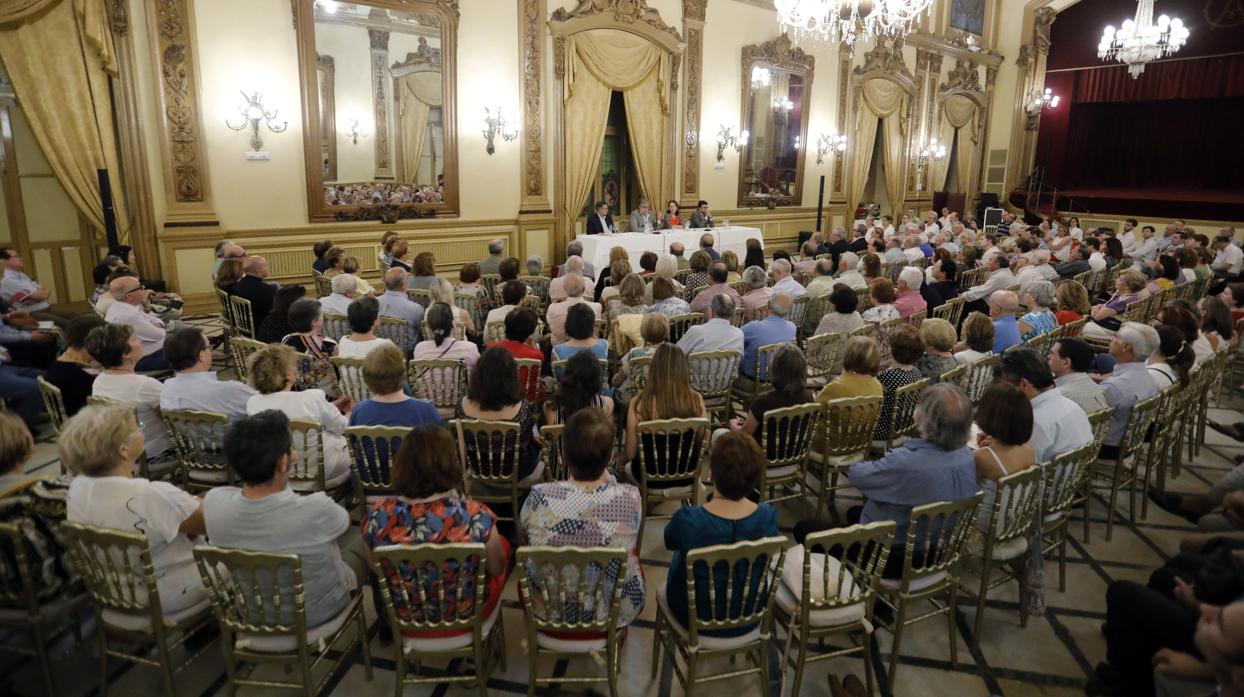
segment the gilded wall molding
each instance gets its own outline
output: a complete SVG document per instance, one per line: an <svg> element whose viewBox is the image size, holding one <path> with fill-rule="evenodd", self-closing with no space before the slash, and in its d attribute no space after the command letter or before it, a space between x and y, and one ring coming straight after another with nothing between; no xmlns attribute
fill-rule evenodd
<svg viewBox="0 0 1244 697"><path fill-rule="evenodd" d="M194 38L190 22L193 10L191 0L157 0L154 14L157 61L160 74L163 141L167 156L164 165L165 174L171 189L170 203L208 203L206 178L204 168L205 157L198 101L197 54L192 45Z"/></svg>
<svg viewBox="0 0 1244 697"><path fill-rule="evenodd" d="M942 97L952 92L969 93L975 93L979 104L983 104L983 95L978 68L974 65L958 59L947 77L947 81L939 86L938 90Z"/></svg>
<svg viewBox="0 0 1244 697"><path fill-rule="evenodd" d="M742 65L748 66L757 61L771 64L776 67L799 71L813 71L815 66L815 57L806 53L801 49L793 44L788 35L784 33L774 39L760 44L752 45L746 45L742 47Z"/></svg>
<svg viewBox="0 0 1244 697"><path fill-rule="evenodd" d="M839 51L838 97L837 102L838 107L836 119L837 132L850 137L854 129L854 124L848 121L848 115L850 104L850 78L854 53L854 44L841 44ZM845 181L844 174L845 162L847 158L845 154L833 156L834 165L830 185L830 197L832 201L836 195L841 198L846 197L843 185ZM854 147L849 142L847 148Z"/></svg>
<svg viewBox="0 0 1244 697"><path fill-rule="evenodd" d="M888 79L903 87L910 94L915 94L917 90L916 80L904 60L902 54L903 42L901 38L888 41L879 38L873 48L864 54L864 63L852 69L852 77L858 87L869 79L878 78Z"/></svg>
<svg viewBox="0 0 1244 697"><path fill-rule="evenodd" d="M580 0L579 5L572 10L560 8L553 13L552 20L556 22L564 22L572 19L589 18L604 14L610 15L613 22L627 24L640 22L668 35L677 41L682 41L678 31L663 21L657 9L648 7L646 0Z"/></svg>
<svg viewBox="0 0 1244 697"><path fill-rule="evenodd" d="M521 149L523 153L523 162L521 170L522 211L543 212L550 209L545 188L545 168L543 154L545 145L542 103L543 97L543 74L545 43L545 0L522 0L519 4L520 54L520 96L522 103Z"/></svg>
<svg viewBox="0 0 1244 697"><path fill-rule="evenodd" d="M681 194L684 204L691 205L699 199L700 132L702 112L701 98L703 58L703 36L708 0L683 0L683 28L686 39L686 82L684 112L683 157L683 183Z"/></svg>
<svg viewBox="0 0 1244 697"><path fill-rule="evenodd" d="M394 177L391 159L391 152L389 134L388 101L389 90L388 47L390 32L376 29L368 29L371 57L370 81L373 100L374 124L375 179L390 179Z"/></svg>
<svg viewBox="0 0 1244 697"><path fill-rule="evenodd" d="M127 4L124 0L106 0L106 10L110 28L114 35L119 38L123 38L128 36L129 28L129 20Z"/></svg>

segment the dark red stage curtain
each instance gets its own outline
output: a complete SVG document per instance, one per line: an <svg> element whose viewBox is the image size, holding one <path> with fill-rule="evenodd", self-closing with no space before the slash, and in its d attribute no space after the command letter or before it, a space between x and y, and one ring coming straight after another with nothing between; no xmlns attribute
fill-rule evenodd
<svg viewBox="0 0 1244 697"><path fill-rule="evenodd" d="M1241 115L1244 111L1244 95L1230 98L1165 100L1159 101L1078 103L1071 107L1062 188L1122 187L1221 190L1244 190L1244 138L1240 134Z"/></svg>
<svg viewBox="0 0 1244 697"><path fill-rule="evenodd" d="M1244 52L1230 55L1150 64L1138 79L1132 79L1125 66L1074 71L1077 77L1072 101L1076 104L1107 102L1128 102L1182 99L1207 99L1227 97L1244 97Z"/></svg>

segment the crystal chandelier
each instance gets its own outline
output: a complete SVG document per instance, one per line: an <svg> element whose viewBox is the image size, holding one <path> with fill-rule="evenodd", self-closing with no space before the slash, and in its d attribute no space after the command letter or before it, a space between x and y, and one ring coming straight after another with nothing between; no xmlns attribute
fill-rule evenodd
<svg viewBox="0 0 1244 697"><path fill-rule="evenodd" d="M751 75L751 85L754 90L759 90L771 86L772 74L768 69L758 66L754 66Z"/></svg>
<svg viewBox="0 0 1244 697"><path fill-rule="evenodd" d="M824 41L842 41L851 45L860 34L865 38L876 38L883 35L894 37L908 33L919 18L931 5L934 0L774 0L779 20L780 30L793 34L796 41L812 38Z"/></svg>
<svg viewBox="0 0 1244 697"><path fill-rule="evenodd" d="M1155 24L1153 20L1153 0L1139 0L1134 20L1125 20L1118 31L1112 26L1106 27L1098 47L1098 57L1107 61L1114 60L1127 64L1132 78L1137 79L1143 72L1147 63L1177 52L1187 40L1189 32L1180 19L1161 15Z"/></svg>

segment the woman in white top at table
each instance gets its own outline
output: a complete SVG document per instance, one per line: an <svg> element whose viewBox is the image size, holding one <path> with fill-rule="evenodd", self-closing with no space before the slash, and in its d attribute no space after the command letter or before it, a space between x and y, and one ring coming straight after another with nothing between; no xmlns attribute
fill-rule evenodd
<svg viewBox="0 0 1244 697"><path fill-rule="evenodd" d="M978 483L985 494L978 511L976 527L979 532L987 532L990 523L999 479L1035 466L1035 452L1029 443L1033 430L1033 413L1030 401L1019 388L1009 383L998 382L987 388L975 410L975 423L981 432L976 439L974 456Z"/></svg>
<svg viewBox="0 0 1244 697"><path fill-rule="evenodd" d="M349 474L349 451L344 432L348 424L348 416L353 406L352 397L344 395L330 402L322 389L311 389L295 392L291 390L298 378L298 356L291 348L281 345L273 345L254 353L248 361L249 382L260 394L250 397L247 403L247 412L252 415L270 409L281 411L291 420L311 421L320 425L323 430L324 479L330 486Z"/></svg>
<svg viewBox="0 0 1244 697"><path fill-rule="evenodd" d="M352 333L342 338L338 345L337 357L363 359L374 349L387 345L393 345L390 340L378 337L374 334L374 328L379 316L379 304L376 298L368 296L352 301L348 307L347 318Z"/></svg>
<svg viewBox="0 0 1244 697"><path fill-rule="evenodd" d="M129 325L106 324L92 330L85 341L86 351L105 369L93 382L91 395L113 400L136 407L138 420L145 439L145 450L149 460L157 460L171 448L171 442L160 414L161 383L152 377L136 373L135 366L142 357L141 343Z"/></svg>
<svg viewBox="0 0 1244 697"><path fill-rule="evenodd" d="M127 532L140 531L147 539L163 612L168 616L199 606L207 610L206 593L193 558L194 539L206 534L201 501L170 483L133 477L135 462L144 450L145 438L128 406L86 406L62 426L58 440L61 459L69 469L77 474L70 484L66 505L66 520Z"/></svg>
<svg viewBox="0 0 1244 697"><path fill-rule="evenodd" d="M438 359L451 359L463 361L469 375L479 358L479 350L477 345L467 340L455 338L453 334L454 316L454 308L444 303L437 302L430 306L425 316L426 322L431 336L416 345L412 357L417 360Z"/></svg>

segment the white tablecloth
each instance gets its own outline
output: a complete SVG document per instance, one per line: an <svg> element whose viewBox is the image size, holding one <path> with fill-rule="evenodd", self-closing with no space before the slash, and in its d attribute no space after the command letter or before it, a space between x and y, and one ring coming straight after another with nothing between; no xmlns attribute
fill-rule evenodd
<svg viewBox="0 0 1244 697"><path fill-rule="evenodd" d="M710 230L697 229L666 231L649 234L634 232L615 235L579 235L576 239L582 243L584 260L591 263L597 272L608 266L610 250L617 245L625 248L630 256L632 267L638 271L638 258L645 250L665 254L673 242L682 243L686 249L684 256L688 258L698 248L701 235L708 231L715 239L714 248L719 252L732 251L737 255L741 263L746 253L746 240L752 238L760 240L762 247L764 243L763 233L759 228L733 226L714 228Z"/></svg>

